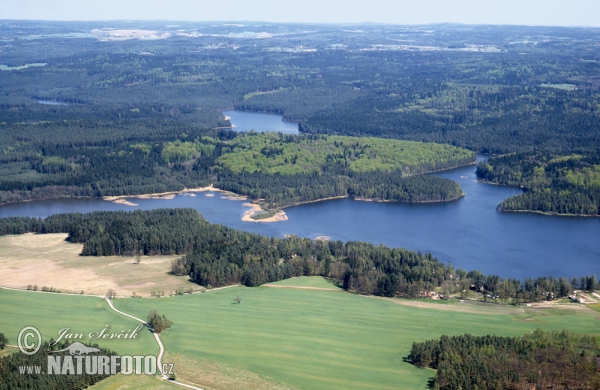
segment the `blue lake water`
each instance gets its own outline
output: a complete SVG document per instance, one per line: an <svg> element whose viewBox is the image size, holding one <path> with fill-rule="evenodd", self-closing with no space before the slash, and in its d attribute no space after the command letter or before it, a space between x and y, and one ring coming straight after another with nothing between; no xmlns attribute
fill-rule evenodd
<svg viewBox="0 0 600 390"><path fill-rule="evenodd" d="M253 130L259 132L265 132L269 131L276 132L281 132L285 134L298 134L298 124L293 122L287 122L282 120L282 116L268 113L261 113L247 112L235 110L227 110L222 111L223 115L229 117L231 122L234 126L233 130L238 131L249 131Z"/></svg>
<svg viewBox="0 0 600 390"><path fill-rule="evenodd" d="M290 220L272 223L242 222L241 218L247 208L243 206L244 201L230 200L220 193L198 193L194 196L180 195L171 200L159 199L129 199L139 205L135 207L94 199L59 199L18 203L0 206L0 217L21 215L42 217L61 212L108 210L121 210L189 207L197 209L208 221L267 236L282 237L289 234L312 238L323 235L335 240L357 240L433 253L439 260L467 270L478 269L485 273L520 279L547 275L572 277L593 274L600 275L600 218L568 217L557 217L526 213L499 213L495 208L504 198L521 193L520 189L484 184L476 181L474 165L435 174L459 182L466 196L454 202L431 204L382 203L338 199L295 206L285 210ZM238 117L237 112L231 115L234 125ZM245 117L264 114L241 113Z"/></svg>

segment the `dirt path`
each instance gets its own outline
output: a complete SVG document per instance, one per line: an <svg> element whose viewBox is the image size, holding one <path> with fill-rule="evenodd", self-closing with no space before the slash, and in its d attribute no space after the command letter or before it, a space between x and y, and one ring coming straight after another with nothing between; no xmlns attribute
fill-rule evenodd
<svg viewBox="0 0 600 390"><path fill-rule="evenodd" d="M339 289L333 288L315 287L305 286L294 286L282 285L266 284L262 287L277 288L300 289L305 290L311 290L332 291L344 291Z"/></svg>
<svg viewBox="0 0 600 390"><path fill-rule="evenodd" d="M170 382L171 383L188 388L196 390L204 390L201 388L197 387L187 384L169 379L162 371L162 356L164 355L165 349L161 341L159 336L150 325L145 321L136 317L121 311L115 308L109 298L105 298L106 301L111 309L116 312L124 316L128 317L145 325L152 333L159 347L159 354L157 357L157 364L159 371L160 369L161 378Z"/></svg>
<svg viewBox="0 0 600 390"><path fill-rule="evenodd" d="M583 293L579 293L580 297L584 299L585 302L583 303L598 303L598 301L594 298L593 298L587 294ZM596 293L595 295L597 295Z"/></svg>

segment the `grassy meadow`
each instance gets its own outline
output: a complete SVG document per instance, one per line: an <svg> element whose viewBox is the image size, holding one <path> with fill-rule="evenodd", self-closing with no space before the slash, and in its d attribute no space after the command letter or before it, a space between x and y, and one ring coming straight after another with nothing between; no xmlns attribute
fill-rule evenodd
<svg viewBox="0 0 600 390"><path fill-rule="evenodd" d="M323 289L333 289L343 291L341 287L337 286L334 282L325 278L316 276L301 276L282 280L264 285L266 286L289 287L299 287Z"/></svg>
<svg viewBox="0 0 600 390"><path fill-rule="evenodd" d="M274 283L280 287L232 287L199 294L147 299L115 299L115 307L143 319L150 310L156 310L174 322L173 326L160 335L167 352L162 362L174 364L178 380L212 389L288 389L292 388L327 389L425 389L429 379L436 374L433 370L416 368L404 361L414 341L438 338L442 335L472 334L521 335L539 328L550 330L568 329L575 332L600 335L599 313L576 304L550 305L546 308L479 305L459 302L449 305L419 301L367 297L336 291L335 286L323 278L303 277ZM0 289L0 329L15 345L18 332L26 325L36 326L46 340L57 336L60 329L70 327L74 333L87 333L100 330L108 323L113 331L135 328L136 323L110 310L103 299L83 296L4 290ZM156 354L158 349L149 331L141 330L137 340L104 340L98 343L122 354ZM173 385L152 378L116 376L97 385L94 389L126 389L143 387L161 390ZM240 304L233 303L236 296L243 298Z"/></svg>
<svg viewBox="0 0 600 390"><path fill-rule="evenodd" d="M171 390L182 389L182 387L167 381L162 380L155 376L137 375L133 375L127 376L119 374L103 380L88 388L90 390L135 390L139 389L150 390Z"/></svg>
<svg viewBox="0 0 600 390"><path fill-rule="evenodd" d="M157 299L123 299L115 301L116 308L141 317L154 308L174 322L173 327L160 335L168 354L215 362L256 373L263 377L295 387L315 389L425 389L433 371L418 369L403 361L408 354L414 341L437 338L442 334L509 335L522 335L539 327L548 330L569 329L576 332L600 334L600 326L596 312L579 307L575 310L552 308L516 308L504 307L495 315L489 305L479 315L477 307L461 311L453 309L462 305L430 305L426 308L403 305L401 301L370 298L350 294L292 288L256 288L234 287L207 293ZM177 371L178 379L202 385L202 369ZM234 304L232 299L238 295L243 298L241 304Z"/></svg>

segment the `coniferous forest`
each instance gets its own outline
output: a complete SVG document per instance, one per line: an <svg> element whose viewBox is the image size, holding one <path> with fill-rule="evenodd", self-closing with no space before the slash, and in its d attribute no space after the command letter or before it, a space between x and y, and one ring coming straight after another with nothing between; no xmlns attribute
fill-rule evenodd
<svg viewBox="0 0 600 390"><path fill-rule="evenodd" d="M477 168L477 176L481 179L496 184L524 187L524 193L504 200L498 207L501 211L536 211L553 214L600 215L600 158L597 154L584 156L580 154L560 155L545 153L522 153L490 158L487 162L480 163Z"/></svg>
<svg viewBox="0 0 600 390"><path fill-rule="evenodd" d="M531 334L521 337L475 336L467 334L460 336L443 336L439 339L413 343L408 359L414 366L435 368L437 372L434 389L456 390L463 389L523 389L540 388L597 389L600 385L600 375L598 371L598 358L600 354L600 347L595 337L567 332L547 332L539 329Z"/></svg>
<svg viewBox="0 0 600 390"><path fill-rule="evenodd" d="M307 34L303 26L242 26L183 23L177 30L161 25L154 26L163 40L120 40L109 35L113 22L67 23L21 21L16 24L0 22L0 34L8 38L0 44L4 63L0 71L0 203L68 196L96 196L153 193L212 184L265 201L274 208L318 198L343 195L405 201L439 201L456 199L461 194L456 184L425 178L415 181L401 181L410 165L401 165L402 174L392 172L387 161L367 154L360 164L369 177L352 178L357 150L348 149L356 140L335 151L309 176L302 170L306 155L283 155L275 145L258 150L255 161L239 160L234 152L224 157L222 142L244 143L225 128L231 125L218 110L226 108L282 114L286 120L298 121L301 133L387 138L431 142L451 145L485 153L551 153L557 156L579 155L592 159L600 147L600 103L597 50L592 46L599 34L596 29L473 26L471 31L445 24L425 33L420 27L366 26L363 35L337 27L312 26L319 32ZM596 191L576 185L564 190L554 190L542 195L534 191L502 204L500 210L531 210L562 214L595 214ZM270 163L281 160L277 179L269 176ZM306 181L316 182L314 190L306 190ZM247 171L240 171L238 162L248 163ZM438 168L425 159L422 167ZM254 156L253 146L246 150Z"/></svg>
<svg viewBox="0 0 600 390"><path fill-rule="evenodd" d="M100 374L88 374L83 367L81 374L71 375L50 375L45 372L48 365L48 356L54 351L58 351L66 348L73 342L61 341L52 346L46 341L40 346L40 351L32 355L26 355L20 351L1 357L0 358L0 389L4 390L21 389L43 390L48 389L64 389L83 390L110 376L111 372ZM112 356L117 354L105 348L100 348L97 344L87 345L93 348L97 348L98 352L92 352L90 356L98 355L107 356ZM25 368L34 368L36 367L44 368L39 372L25 373L21 373L20 369ZM80 360L78 364L85 364L85 360ZM78 366L70 367L76 370Z"/></svg>
<svg viewBox="0 0 600 390"><path fill-rule="evenodd" d="M571 279L551 277L528 278L523 281L502 278L496 275L485 275L475 270L468 272L440 262L431 255L399 248L390 248L362 242L321 241L296 237L284 238L270 238L229 228L221 225L208 223L197 211L190 209L159 209L148 211L57 214L43 219L22 217L0 218L0 234L47 233L68 233L67 242L83 243L82 256L143 255L184 255L172 263L172 273L180 276L189 275L192 281L202 286L219 287L240 283L250 287L298 276L322 276L332 279L346 290L355 293L394 297L422 298L429 292L440 289L445 297L457 293L466 297L468 291L478 291L487 300L498 303L519 303L560 299L569 296L574 289L594 290L599 284L594 275Z"/></svg>

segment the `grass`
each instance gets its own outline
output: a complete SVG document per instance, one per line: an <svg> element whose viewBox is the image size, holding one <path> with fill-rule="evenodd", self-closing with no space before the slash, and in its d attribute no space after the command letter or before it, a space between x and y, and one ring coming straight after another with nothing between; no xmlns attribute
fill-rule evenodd
<svg viewBox="0 0 600 390"><path fill-rule="evenodd" d="M17 349L19 348L7 346L3 349L0 349L0 358L11 354L19 350Z"/></svg>
<svg viewBox="0 0 600 390"><path fill-rule="evenodd" d="M291 278L267 284L269 285L280 286L321 288L334 289L343 290L332 281L328 279L318 276L304 276L300 277Z"/></svg>
<svg viewBox="0 0 600 390"><path fill-rule="evenodd" d="M591 304L585 305L589 308L595 311L600 312L600 303L596 303L598 304Z"/></svg>
<svg viewBox="0 0 600 390"><path fill-rule="evenodd" d="M15 288L25 288L29 285L46 286L63 291L79 293L83 290L87 294L104 295L110 287L122 296L130 296L134 292L139 295L150 296L152 290L163 291L167 294L180 288L199 288L196 284L190 283L187 277L177 277L169 274L172 260L181 256L141 256L141 264L135 264L135 259L131 257L114 256L106 257L84 257L79 255L82 249L82 244L75 244L64 241L67 233L38 235L32 234L0 237L0 285Z"/></svg>
<svg viewBox="0 0 600 390"><path fill-rule="evenodd" d="M0 330L8 339L10 344L17 345L19 331L26 326L34 326L40 331L43 340L48 341L52 338L56 339L61 329L70 328L69 333L80 333L84 335L83 342L87 342L89 333L101 331L106 325L110 325L109 333L118 333L122 330L133 330L139 323L118 314L110 309L104 300L96 297L77 296L49 293L12 291L0 289ZM93 342L122 354L139 355L158 354L158 347L151 333L145 329L138 331L138 339L120 340L93 340ZM144 313L141 318L145 318L148 313Z"/></svg>
<svg viewBox="0 0 600 390"><path fill-rule="evenodd" d="M154 308L174 322L172 328L164 332L161 337L168 352L193 359L202 359L253 372L261 376L296 387L316 389L423 389L435 372L416 368L402 360L407 356L414 341L438 338L443 334L470 334L522 335L539 327L548 330L568 329L581 333L600 333L595 312L583 309L575 311L566 309L502 308L499 314L482 314L458 311L460 305L429 305L435 308L422 308L407 306L394 301L324 291L262 287L258 288L235 287L206 293L159 299L115 300L117 308L141 317ZM203 385L203 375L201 371L177 372L178 379ZM296 283L303 285L326 282L297 277ZM231 304L236 294L243 298L242 304Z"/></svg>
<svg viewBox="0 0 600 390"><path fill-rule="evenodd" d="M255 390L293 390L293 388L277 382L263 378L254 373L223 364L209 361L205 359L197 358L175 354L167 354L164 359L177 367L178 379L183 376L202 376L202 388L211 389L244 390L250 389ZM182 389L181 387L170 382L161 380L157 377L142 375L134 375L126 376L119 374L101 381L88 389L93 390L127 390L131 389L168 390ZM185 383L201 386L193 381L186 381Z"/></svg>
<svg viewBox="0 0 600 390"><path fill-rule="evenodd" d="M173 321L173 326L161 334L167 353L162 362L174 364L178 380L216 389L268 388L353 389L424 389L435 371L416 368L403 361L414 341L439 338L443 334L470 334L522 335L539 328L550 330L568 329L575 332L600 335L596 312L579 306L569 308L501 307L463 303L448 305L418 301L420 307L408 306L405 300L375 298L343 293L302 288L332 288L330 282L323 278L301 277L288 280L278 285L301 288L233 287L206 293L156 299L115 299L115 307L143 319L153 308ZM133 328L137 323L111 311L103 300L93 297L0 290L0 329L14 345L20 329L28 324L39 328L45 340L57 336L60 329L70 327L75 334L101 330L105 324L110 324L113 331ZM157 347L149 332L141 331L138 340L103 340L99 343L122 354L148 354L157 352ZM116 376L97 385L96 389L164 388L173 386L153 378ZM238 295L243 298L241 304L233 304L233 298Z"/></svg>
<svg viewBox="0 0 600 390"><path fill-rule="evenodd" d="M294 388L282 383L250 371L238 368L230 364L220 363L197 357L192 357L188 355L168 353L165 356L164 361L173 364L178 380L186 380L183 382L205 389L248 390L246 389L259 390L292 390Z"/></svg>
<svg viewBox="0 0 600 390"><path fill-rule="evenodd" d="M154 376L140 375L131 375L127 376L119 374L103 380L88 388L90 390L135 390L139 389L152 390L170 390L183 389L179 386L160 379Z"/></svg>

